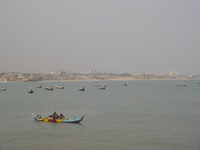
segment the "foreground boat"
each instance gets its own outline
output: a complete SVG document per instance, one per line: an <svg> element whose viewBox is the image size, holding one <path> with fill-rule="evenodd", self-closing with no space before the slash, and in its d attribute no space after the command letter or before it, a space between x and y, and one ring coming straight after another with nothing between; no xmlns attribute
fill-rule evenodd
<svg viewBox="0 0 200 150"><path fill-rule="evenodd" d="M80 116L82 117L76 118L71 118L57 119L53 119L53 117L48 117L44 118L40 115L35 115L32 113L33 118L37 121L53 122L64 123L80 123L83 119L85 115Z"/></svg>

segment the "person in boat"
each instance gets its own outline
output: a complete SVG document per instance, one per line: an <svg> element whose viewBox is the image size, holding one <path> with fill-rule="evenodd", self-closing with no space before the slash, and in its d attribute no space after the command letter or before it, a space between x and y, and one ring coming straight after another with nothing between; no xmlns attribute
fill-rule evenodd
<svg viewBox="0 0 200 150"><path fill-rule="evenodd" d="M39 115L35 116L39 119L43 118L40 116L42 115L37 114Z"/></svg>
<svg viewBox="0 0 200 150"><path fill-rule="evenodd" d="M57 112L56 114L56 110L53 114L53 119L57 119L58 117Z"/></svg>
<svg viewBox="0 0 200 150"><path fill-rule="evenodd" d="M60 115L60 119L64 119L65 117L61 112Z"/></svg>

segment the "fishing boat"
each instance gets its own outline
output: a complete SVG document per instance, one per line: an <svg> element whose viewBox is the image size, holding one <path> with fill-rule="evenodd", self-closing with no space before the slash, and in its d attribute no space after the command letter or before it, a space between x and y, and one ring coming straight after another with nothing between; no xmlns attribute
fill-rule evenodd
<svg viewBox="0 0 200 150"><path fill-rule="evenodd" d="M101 89L105 89L106 86L100 86L97 88Z"/></svg>
<svg viewBox="0 0 200 150"><path fill-rule="evenodd" d="M186 86L186 84L185 83L179 84L181 83L176 83L176 86Z"/></svg>
<svg viewBox="0 0 200 150"><path fill-rule="evenodd" d="M34 92L32 88L28 89L29 94L30 93L33 93Z"/></svg>
<svg viewBox="0 0 200 150"><path fill-rule="evenodd" d="M32 113L33 118L37 121L51 122L60 123L80 123L83 119L85 115L80 116L82 117L74 118L69 118L59 119L55 119L52 117L51 116L44 118L40 115L35 115Z"/></svg>
<svg viewBox="0 0 200 150"><path fill-rule="evenodd" d="M37 85L36 88L42 88L42 85Z"/></svg>
<svg viewBox="0 0 200 150"><path fill-rule="evenodd" d="M60 89L64 89L64 86L55 86L55 88Z"/></svg>
<svg viewBox="0 0 200 150"><path fill-rule="evenodd" d="M128 86L128 83L124 83L124 86Z"/></svg>
<svg viewBox="0 0 200 150"><path fill-rule="evenodd" d="M48 90L53 91L54 87L50 87L46 86L45 89Z"/></svg>
<svg viewBox="0 0 200 150"><path fill-rule="evenodd" d="M107 84L101 84L95 83L94 86L97 87L104 87L102 86L107 87Z"/></svg>
<svg viewBox="0 0 200 150"><path fill-rule="evenodd" d="M125 81L124 86L128 86L128 83L126 82Z"/></svg>
<svg viewBox="0 0 200 150"><path fill-rule="evenodd" d="M6 91L6 87L2 88L0 88L0 91Z"/></svg>
<svg viewBox="0 0 200 150"><path fill-rule="evenodd" d="M84 85L83 87L80 87L79 90L81 91L85 91Z"/></svg>

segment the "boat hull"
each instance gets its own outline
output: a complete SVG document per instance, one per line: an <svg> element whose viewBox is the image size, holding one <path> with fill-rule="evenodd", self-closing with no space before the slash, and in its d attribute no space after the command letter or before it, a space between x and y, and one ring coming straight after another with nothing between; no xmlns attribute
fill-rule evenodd
<svg viewBox="0 0 200 150"><path fill-rule="evenodd" d="M55 88L51 87L45 87L46 90L54 91L52 90Z"/></svg>
<svg viewBox="0 0 200 150"><path fill-rule="evenodd" d="M32 114L34 119L37 121L51 122L58 123L78 123L82 121L85 115L80 116L82 117L77 118L73 118L69 119L71 118L59 119L53 119L52 117L42 118L38 118L37 115Z"/></svg>

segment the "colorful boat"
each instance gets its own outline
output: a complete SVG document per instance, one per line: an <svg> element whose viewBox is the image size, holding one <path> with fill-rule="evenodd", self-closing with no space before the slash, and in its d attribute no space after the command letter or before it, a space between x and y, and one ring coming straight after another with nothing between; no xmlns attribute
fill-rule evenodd
<svg viewBox="0 0 200 150"><path fill-rule="evenodd" d="M53 122L58 123L78 123L82 121L85 115L80 116L82 117L76 118L71 118L57 119L53 119L53 117L48 117L44 118L40 115L35 115L32 113L33 118L37 121Z"/></svg>

